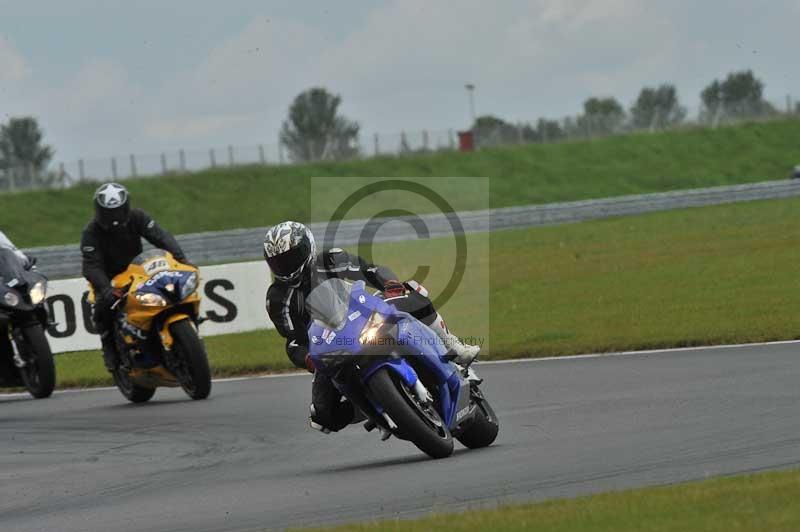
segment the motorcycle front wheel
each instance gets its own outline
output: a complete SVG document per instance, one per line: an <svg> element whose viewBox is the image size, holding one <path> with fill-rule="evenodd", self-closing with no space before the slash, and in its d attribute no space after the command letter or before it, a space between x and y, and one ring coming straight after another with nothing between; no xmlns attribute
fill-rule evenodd
<svg viewBox="0 0 800 532"><path fill-rule="evenodd" d="M452 454L454 448L453 437L432 404L422 404L411 390L387 368L382 368L371 377L368 383L368 388L374 397L397 426L399 434L402 438L410 441L421 450L433 458L445 458Z"/></svg>
<svg viewBox="0 0 800 532"><path fill-rule="evenodd" d="M26 327L21 330L29 356L26 361L26 365L19 370L25 386L29 393L36 399L46 398L51 395L55 387L55 366L51 350L42 326L38 324Z"/></svg>
<svg viewBox="0 0 800 532"><path fill-rule="evenodd" d="M208 398L211 390L211 374L206 351L204 345L191 321L187 319L170 324L170 331L174 340L173 349L177 350L177 354L182 367L178 377L185 392L192 399L196 400Z"/></svg>

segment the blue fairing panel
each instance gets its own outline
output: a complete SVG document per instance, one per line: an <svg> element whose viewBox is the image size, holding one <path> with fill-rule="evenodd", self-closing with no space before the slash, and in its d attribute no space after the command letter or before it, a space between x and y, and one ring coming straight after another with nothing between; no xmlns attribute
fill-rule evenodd
<svg viewBox="0 0 800 532"><path fill-rule="evenodd" d="M362 379L365 382L369 380L378 370L385 367L400 376L409 387L414 386L418 378L416 373L412 367L402 358L390 358L372 366L364 375Z"/></svg>

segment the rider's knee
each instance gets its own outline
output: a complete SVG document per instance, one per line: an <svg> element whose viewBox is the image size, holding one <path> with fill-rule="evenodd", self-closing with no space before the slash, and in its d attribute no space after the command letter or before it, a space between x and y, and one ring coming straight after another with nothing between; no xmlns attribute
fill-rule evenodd
<svg viewBox="0 0 800 532"><path fill-rule="evenodd" d="M411 280L404 283L408 291L407 295L404 299L397 300L395 304L398 309L407 312L417 319L429 326L435 320L437 312L428 296L428 291L421 285L415 281Z"/></svg>

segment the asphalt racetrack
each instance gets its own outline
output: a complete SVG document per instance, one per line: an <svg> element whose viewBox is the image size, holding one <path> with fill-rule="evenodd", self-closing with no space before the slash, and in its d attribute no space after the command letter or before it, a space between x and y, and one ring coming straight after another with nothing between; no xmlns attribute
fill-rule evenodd
<svg viewBox="0 0 800 532"><path fill-rule="evenodd" d="M483 365L484 389L502 421L497 444L479 452L458 448L450 459L431 461L409 443L392 439L385 443L358 426L328 437L306 428L309 375L216 382L209 401L192 402L177 390L160 390L149 405L129 405L115 389L60 393L48 400L35 401L20 395L0 396L0 531L137 531L142 530L183 531L251 530L412 515L502 502L542 499L800 465L800 343L690 350L635 355L560 359Z"/></svg>

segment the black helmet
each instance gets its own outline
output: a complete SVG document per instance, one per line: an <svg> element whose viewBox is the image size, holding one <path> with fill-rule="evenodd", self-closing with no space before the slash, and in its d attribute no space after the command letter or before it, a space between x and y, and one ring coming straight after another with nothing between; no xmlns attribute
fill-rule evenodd
<svg viewBox="0 0 800 532"><path fill-rule="evenodd" d="M107 183L100 186L95 192L94 197L95 217L98 223L103 229L108 230L122 227L127 224L130 212L130 206L129 193L125 187L116 183Z"/></svg>
<svg viewBox="0 0 800 532"><path fill-rule="evenodd" d="M269 229L265 236L264 243L264 257L275 278L281 281L291 283L298 282L303 271L316 257L316 247L313 235L306 226L297 222L287 221L276 225Z"/></svg>

